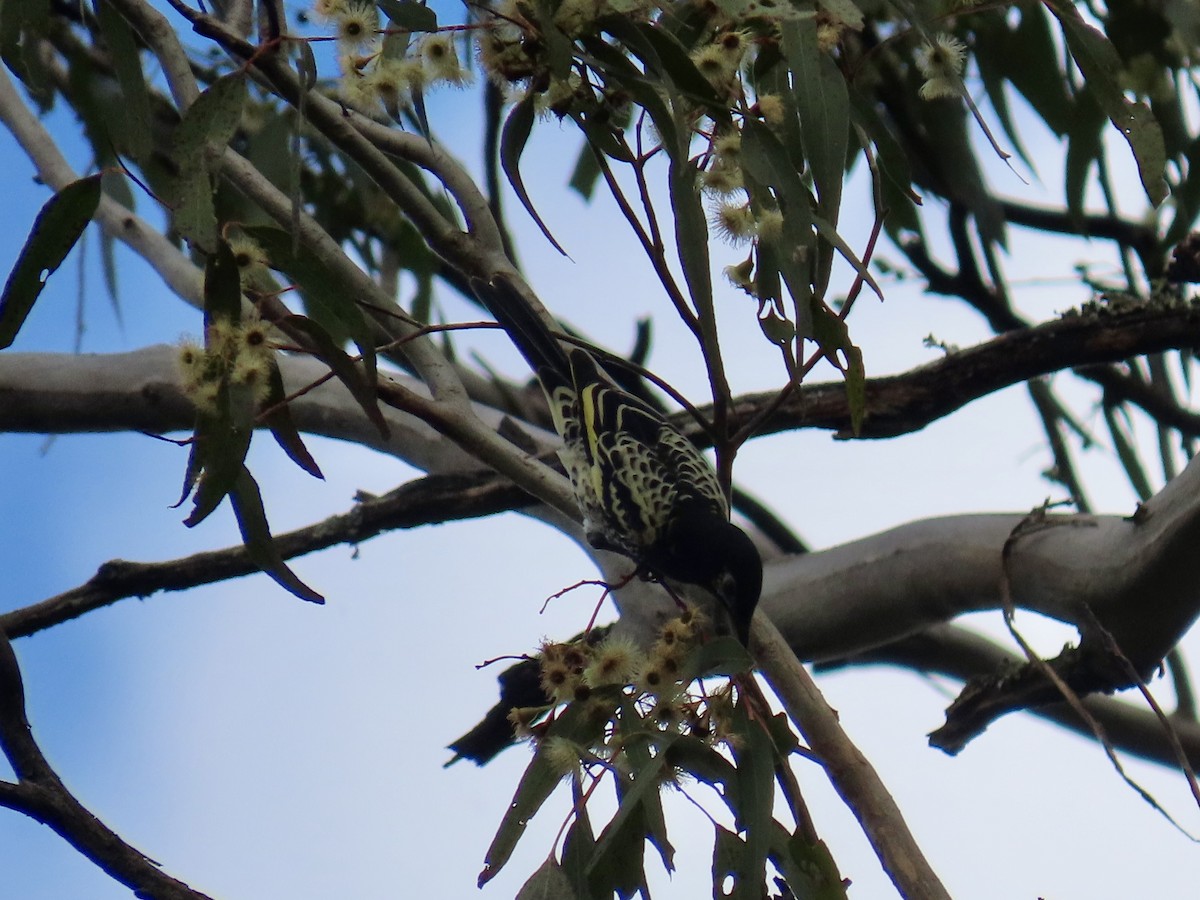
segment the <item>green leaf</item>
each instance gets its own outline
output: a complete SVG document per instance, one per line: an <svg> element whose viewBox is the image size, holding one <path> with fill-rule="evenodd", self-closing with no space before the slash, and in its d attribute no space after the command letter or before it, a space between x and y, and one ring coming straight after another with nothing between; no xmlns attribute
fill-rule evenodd
<svg viewBox="0 0 1200 900"><path fill-rule="evenodd" d="M1006 136L1020 158L1029 169L1036 170L1033 161L1026 152L1015 126L1006 95L1006 80L1011 68L1021 68L1012 65L1013 59L1008 50L1011 38L1005 19L1000 15L987 17L975 30L975 39L972 50L988 98Z"/></svg>
<svg viewBox="0 0 1200 900"><path fill-rule="evenodd" d="M812 258L816 240L810 196L786 149L772 130L751 118L745 122L742 139L742 158L751 198L759 199L764 188L769 187L783 215L783 232L780 250L770 258L776 261L795 303L798 320L793 323L801 336L809 336L812 326L809 309L812 292L811 266L801 261L802 257Z"/></svg>
<svg viewBox="0 0 1200 900"><path fill-rule="evenodd" d="M670 199L675 222L675 238L679 258L694 307L701 310L712 307L712 285L707 223L697 185L697 169L692 161L677 162L672 159L669 170Z"/></svg>
<svg viewBox="0 0 1200 900"><path fill-rule="evenodd" d="M39 92L49 87L44 66L38 59L39 41L35 40L47 31L51 18L51 0L4 0L0 5L0 54L21 80L32 87L36 86Z"/></svg>
<svg viewBox="0 0 1200 900"><path fill-rule="evenodd" d="M1134 156L1143 188L1151 203L1156 207L1166 198L1168 189L1164 177L1166 157L1162 132L1150 109L1145 103L1128 101L1116 78L1125 66L1115 48L1102 33L1084 21L1076 7L1063 4L1054 4L1049 7L1061 24L1068 49L1086 79L1102 109L1129 144Z"/></svg>
<svg viewBox="0 0 1200 900"><path fill-rule="evenodd" d="M535 97L531 92L515 105L504 126L501 139L500 156L502 168L519 200L552 246L564 256L568 255L555 239L532 204L519 170L519 163L531 131L535 116Z"/></svg>
<svg viewBox="0 0 1200 900"><path fill-rule="evenodd" d="M307 448L290 414L290 405L285 401L286 395L281 374L276 361L272 358L270 365L268 394L263 403L267 411L263 419L278 444L290 459L302 469L317 478L323 479L323 474L315 460Z"/></svg>
<svg viewBox="0 0 1200 900"><path fill-rule="evenodd" d="M672 34L652 23L646 22L632 22L633 32L626 32L624 36L630 51L649 67L652 72L668 80L669 87L677 94L681 94L704 107L706 111L720 119L727 118L727 104L710 82L701 73L692 59L686 47ZM605 28L611 32L610 24L606 19ZM635 40L633 31L643 40Z"/></svg>
<svg viewBox="0 0 1200 900"><path fill-rule="evenodd" d="M516 896L516 900L578 900L578 897L562 868L551 854L521 888Z"/></svg>
<svg viewBox="0 0 1200 900"><path fill-rule="evenodd" d="M245 76L239 72L220 78L201 94L187 111L175 133L173 154L178 170L175 186L174 225L187 240L205 252L212 252L217 242L217 222L213 198L213 158L219 159L239 124L246 97Z"/></svg>
<svg viewBox="0 0 1200 900"><path fill-rule="evenodd" d="M195 488L192 510L184 520L185 527L194 527L208 517L232 491L244 466L244 461L251 442L252 430L234 426L229 412L228 389L223 389L218 403L219 411L216 415L199 414L193 437L192 451L185 476L183 500Z"/></svg>
<svg viewBox="0 0 1200 900"><path fill-rule="evenodd" d="M116 252L117 240L108 232L100 228L100 239L102 272L106 290L117 321L121 324L123 320L119 297L119 288ZM130 211L136 210L136 202L124 172L110 171L101 172L101 183L102 193Z"/></svg>
<svg viewBox="0 0 1200 900"><path fill-rule="evenodd" d="M1065 193L1068 211L1072 217L1081 222L1083 217L1088 173L1093 162L1098 159L1102 149L1102 135L1105 118L1093 92L1085 85L1077 94L1075 103L1076 113L1072 120L1068 136L1065 164Z"/></svg>
<svg viewBox="0 0 1200 900"><path fill-rule="evenodd" d="M738 798L737 770L724 755L710 744L690 735L679 735L663 751L669 766L682 770L702 782L721 789L721 797L735 814Z"/></svg>
<svg viewBox="0 0 1200 900"><path fill-rule="evenodd" d="M781 314L774 307L769 307L765 312L759 315L758 322L763 335L774 345L784 346L793 341L796 335L796 327L791 321Z"/></svg>
<svg viewBox="0 0 1200 900"><path fill-rule="evenodd" d="M101 180L98 174L70 183L48 200L37 215L30 233L6 282L0 301L0 349L11 346L51 274L57 269L77 242L96 211L101 195Z"/></svg>
<svg viewBox="0 0 1200 900"><path fill-rule="evenodd" d="M716 7L732 20L738 22L755 19L771 22L779 22L814 19L817 14L815 10L803 8L790 0L714 0Z"/></svg>
<svg viewBox="0 0 1200 900"><path fill-rule="evenodd" d="M678 155L680 143L674 116L660 92L656 81L648 78L633 64L628 56L606 42L595 38L583 37L581 42L586 52L592 57L594 65L604 72L610 83L618 84L628 91L633 101L649 115L662 141L662 145L670 156ZM594 146L607 155L620 161L631 162L635 157L612 132L613 124L609 118L603 123L594 122L590 116L584 119L573 110L572 117L578 122L587 121L585 132ZM615 33L625 34L640 45L645 44L641 33L633 29L628 21L619 17L609 17L604 22ZM645 52L653 52L647 44Z"/></svg>
<svg viewBox="0 0 1200 900"><path fill-rule="evenodd" d="M889 234L898 239L903 231L915 234L922 234L921 222L916 210L922 203L921 197L912 189L912 175L907 154L891 130L881 118L871 102L851 86L849 92L852 122L864 132L876 148L876 159L882 175L880 188L883 195L883 207L886 213L884 224Z"/></svg>
<svg viewBox="0 0 1200 900"><path fill-rule="evenodd" d="M1187 176L1173 192L1173 200L1176 210L1163 241L1164 246L1172 246L1182 240L1187 235L1200 212L1200 136L1190 142L1185 157L1187 161Z"/></svg>
<svg viewBox="0 0 1200 900"><path fill-rule="evenodd" d="M562 856L562 868L578 900L591 900L592 892L588 877L588 869L595 853L596 841L587 808L586 798L581 788L580 782L577 777L572 783L574 818L564 838Z"/></svg>
<svg viewBox="0 0 1200 900"><path fill-rule="evenodd" d="M712 880L714 887L714 897L725 898L742 895L741 884L746 878L747 865L744 841L735 833L717 824L714 828L714 845L712 865ZM732 891L727 893L724 886L728 884L732 878Z"/></svg>
<svg viewBox="0 0 1200 900"><path fill-rule="evenodd" d="M763 895L765 887L765 867L770 848L770 827L773 820L775 759L772 742L761 726L749 719L744 704L740 703L735 707L734 730L743 740L733 748L738 782L739 803L736 811L738 828L746 834L743 878L740 896L757 898Z"/></svg>
<svg viewBox="0 0 1200 900"><path fill-rule="evenodd" d="M96 13L121 91L120 115L122 120L122 136L131 156L139 162L152 152L150 98L141 64L138 40L128 24L109 0L95 0Z"/></svg>
<svg viewBox="0 0 1200 900"><path fill-rule="evenodd" d="M883 299L883 291L865 264L861 261L853 250L838 233L832 224L828 222L822 217L814 214L812 220L820 236L834 246L840 254L854 269L881 299Z"/></svg>
<svg viewBox="0 0 1200 900"><path fill-rule="evenodd" d="M340 348L322 326L311 318L300 316L294 316L287 319L288 326L302 331L312 341L314 354L332 370L334 374L350 392L369 419L385 438L390 430L379 407L374 377L369 377L361 366Z"/></svg>
<svg viewBox="0 0 1200 900"><path fill-rule="evenodd" d="M553 19L559 5L558 1L552 4L544 0L534 0L533 5L542 44L543 58L548 69L554 79L563 80L570 76L574 55L574 43L558 26Z"/></svg>
<svg viewBox="0 0 1200 900"><path fill-rule="evenodd" d="M819 4L823 10L830 14L835 20L839 21L848 28L855 31L860 31L863 25L864 17L860 7L851 0L819 0Z"/></svg>
<svg viewBox="0 0 1200 900"><path fill-rule="evenodd" d="M598 180L601 174L601 169L595 152L589 142L582 147L568 183L569 187L587 201L591 200Z"/></svg>
<svg viewBox="0 0 1200 900"><path fill-rule="evenodd" d="M1073 118L1072 101L1066 90L1066 84L1058 65L1059 50L1051 30L1045 8L1041 3L1019 6L1020 21L1004 48L1004 74L1054 133L1062 137L1069 129Z"/></svg>
<svg viewBox="0 0 1200 900"><path fill-rule="evenodd" d="M410 29L410 31L431 33L438 31L438 23L437 16L434 10L420 2L413 0L375 0L378 6L397 27Z"/></svg>
<svg viewBox="0 0 1200 900"><path fill-rule="evenodd" d="M668 838L661 798L664 752L675 736L663 736L656 729L634 737L625 732L625 756L636 771L617 784L621 803L614 821L624 813L631 814L636 811L647 841L653 844L658 851L666 871L673 871L674 849ZM639 727L644 722L637 707L629 697L622 695L621 722L623 730L630 721ZM594 857L598 862L606 850L603 834ZM634 786L628 787L630 780Z"/></svg>
<svg viewBox="0 0 1200 900"><path fill-rule="evenodd" d="M793 83L805 153L810 164L823 215L835 225L839 214L849 135L849 102L845 80L834 61L818 47L816 21L809 21L784 23L781 29L785 56L794 74Z"/></svg>
<svg viewBox="0 0 1200 900"><path fill-rule="evenodd" d="M753 661L745 647L736 638L727 635L709 640L693 649L688 655L681 669L692 678L704 678L735 675L750 671L753 666Z"/></svg>
<svg viewBox="0 0 1200 900"><path fill-rule="evenodd" d="M847 900L846 885L840 875L835 862L824 841L810 846L799 830L790 835L782 825L775 820L772 824L771 847L771 861L782 874L793 895L804 900Z"/></svg>
<svg viewBox="0 0 1200 900"><path fill-rule="evenodd" d="M1106 402L1103 406L1104 417L1120 461L1136 494L1142 502L1148 501L1154 492L1141 461L1133 435L1133 425L1127 409L1122 405Z"/></svg>
<svg viewBox="0 0 1200 900"><path fill-rule="evenodd" d="M556 764L549 761L545 752L546 740L555 737L563 738L584 746L591 746L600 736L605 723L592 715L586 704L569 704L549 726L519 784L485 857L485 865L478 877L478 886L482 887L496 875L507 862L531 819L543 805L565 775Z"/></svg>
<svg viewBox="0 0 1200 900"><path fill-rule="evenodd" d="M382 434L387 436L388 428L379 409L376 394L376 354L370 326L361 309L340 279L332 275L320 259L302 249L297 253L290 235L279 228L253 226L242 229L266 252L272 268L285 273L302 289L306 302L318 308L309 318L297 317L289 321L306 331L315 342L321 359L331 366ZM363 358L361 368L350 359L330 333L334 327L352 339ZM329 329L315 319L320 313L329 319Z"/></svg>
<svg viewBox="0 0 1200 900"><path fill-rule="evenodd" d="M853 344L843 349L849 364L844 373L851 424L853 435L858 436L861 432L861 427L866 411L866 381L862 350Z"/></svg>
<svg viewBox="0 0 1200 900"><path fill-rule="evenodd" d="M206 327L221 319L236 325L241 319L242 296L239 269L229 244L223 240L218 240L215 250L206 260L204 286L204 315Z"/></svg>
<svg viewBox="0 0 1200 900"><path fill-rule="evenodd" d="M242 464L230 492L230 499L248 555L257 566L283 588L303 600L319 604L324 604L324 597L302 582L286 564L272 538L258 486L248 469Z"/></svg>
<svg viewBox="0 0 1200 900"><path fill-rule="evenodd" d="M223 377L212 408L198 412L180 503L185 500L194 486L193 508L183 524L192 528L207 518L232 491L242 470L254 429L252 401L243 395L232 397L227 378ZM240 321L241 295L237 266L228 244L220 239L206 262L204 284L204 317L206 328L206 350L219 353L224 349L209 342L217 331L211 326L221 322L226 330Z"/></svg>

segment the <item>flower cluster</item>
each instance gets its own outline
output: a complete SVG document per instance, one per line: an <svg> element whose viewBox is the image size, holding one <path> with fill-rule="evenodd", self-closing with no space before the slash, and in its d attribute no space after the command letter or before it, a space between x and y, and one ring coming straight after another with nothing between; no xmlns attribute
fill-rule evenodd
<svg viewBox="0 0 1200 900"><path fill-rule="evenodd" d="M538 739L542 750L564 775L591 761L619 765L622 740L630 733L687 734L713 744L730 740L729 724L733 703L732 688L728 685L709 693L694 693L691 689L695 673L689 671L688 657L699 647L709 623L695 610L688 610L664 625L655 644L644 650L623 637L610 636L595 645L584 640L567 643L549 643L540 648L541 687L552 703L547 707L513 709L509 717L518 735ZM587 746L561 738L541 737L540 721L555 708L570 704L579 705L590 719L608 723L595 729L596 740Z"/></svg>
<svg viewBox="0 0 1200 900"><path fill-rule="evenodd" d="M340 85L344 102L364 112L373 113L381 107L396 119L414 90L440 85L459 86L470 82L471 72L462 65L452 32L435 32L413 42L408 32L390 33L381 26L377 5L361 0L315 0L314 11L319 18L331 24L336 31L339 62L342 74Z"/></svg>
<svg viewBox="0 0 1200 900"><path fill-rule="evenodd" d="M217 317L207 326L203 346L191 340L182 341L176 354L184 394L201 413L214 414L218 411L222 391L227 392L232 405L254 409L265 399L269 390L274 351L270 341L270 325L257 318L250 318L236 325L224 317Z"/></svg>

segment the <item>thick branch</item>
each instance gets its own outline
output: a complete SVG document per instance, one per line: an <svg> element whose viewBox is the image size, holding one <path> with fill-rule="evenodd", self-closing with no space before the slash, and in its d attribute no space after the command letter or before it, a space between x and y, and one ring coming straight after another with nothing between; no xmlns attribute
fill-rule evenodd
<svg viewBox="0 0 1200 900"><path fill-rule="evenodd" d="M977 399L1026 380L1077 366L1114 362L1142 354L1200 346L1200 308L1182 303L1175 305L1148 304L1119 311L1100 311L1068 316L1032 328L1009 332L971 348L947 354L944 358L898 375L869 379L866 385L866 412L860 434L852 434L847 398L842 384L819 384L798 390L760 429L761 434L800 428L824 428L834 430L840 438L886 438L916 431ZM750 420L775 397L774 393L742 396L736 400L732 412L738 426Z"/></svg>
<svg viewBox="0 0 1200 900"><path fill-rule="evenodd" d="M1022 381L1079 366L1118 361L1136 355L1199 346L1200 308L1189 305L1147 305L1124 310L1074 315L1025 330L1011 332L898 375L869 379L866 384L867 411L859 438L886 438L916 431L975 400ZM26 376L21 369L34 363L33 355L10 355L0 360L0 430L58 433L129 428L148 431L163 431L183 427L178 416L169 417L161 405L143 403L147 397L125 397L120 416L103 422L104 410L116 411L95 401L102 395L116 403L112 385L134 358L134 353L105 357L44 356L38 372L55 375L56 384L71 385L69 399L58 395L51 406L36 379ZM843 383L825 383L803 387L763 424L760 434L803 428L827 428L842 438L851 438L849 407ZM733 414L738 425L746 423L775 399L776 393L744 395L734 401ZM680 417L679 425L688 427L688 417Z"/></svg>
<svg viewBox="0 0 1200 900"><path fill-rule="evenodd" d="M986 638L954 625L938 625L912 636L858 655L822 665L821 670L872 664L900 666L924 673L944 675L966 683L972 678L1023 664L1025 660ZM1083 698L1083 704L1102 726L1115 748L1155 763L1171 766L1177 765L1175 754L1162 724L1152 711L1136 704L1098 695ZM1032 713L1090 738L1095 738L1090 729L1067 704L1061 702L1030 709ZM1193 767L1200 767L1200 724L1177 718L1172 723Z"/></svg>

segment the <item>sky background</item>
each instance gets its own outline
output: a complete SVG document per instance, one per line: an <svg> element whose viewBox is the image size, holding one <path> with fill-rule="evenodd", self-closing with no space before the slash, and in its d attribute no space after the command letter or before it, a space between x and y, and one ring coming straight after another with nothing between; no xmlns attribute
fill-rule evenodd
<svg viewBox="0 0 1200 900"><path fill-rule="evenodd" d="M323 608L300 602L261 575L146 601L129 600L17 643L35 736L69 788L107 824L182 880L221 900L275 898L511 897L547 853L569 805L564 791L537 817L509 867L480 893L474 887L484 853L530 754L513 749L482 770L465 763L444 770L446 747L495 701L495 669L476 670L483 659L530 650L542 637L574 634L590 614L592 599L576 594L539 612L545 597L594 571L574 544L535 520L508 513L491 519L398 533L295 561L297 573L329 598ZM818 684L895 796L931 862L955 898L1193 898L1199 851L1119 780L1097 745L1025 716L1009 716L955 759L928 748L923 735L937 727L955 688L911 673L874 669L819 676ZM1040 477L1050 459L1023 387L1003 391L917 433L887 442L837 442L819 431L756 439L739 455L737 476L818 549L920 518L967 512L1024 511L1063 494ZM176 508L187 450L141 435L0 435L0 609L14 609L79 585L108 559L165 560L237 542L227 507L190 531ZM558 257L510 200L529 280L555 311L604 344L627 349L635 316L657 314L653 369L695 398L706 396L697 354L669 319L648 267L603 196L588 206L564 189L579 144L571 130L548 122L538 128L523 164L536 205L571 258ZM86 352L125 350L200 333L199 315L173 297L133 255L121 252L121 324L99 282L94 234L53 278L11 351L72 351L81 264ZM258 439L250 454L274 530L283 531L350 508L356 490L382 494L416 474L400 462L328 440L309 442L327 479L317 483L289 463L270 440ZM864 294L850 323L871 375L889 374L938 357L924 336L966 346L989 336L980 317L907 284L887 283L886 303ZM129 895L42 825L0 809L0 899L125 898ZM1014 233L1006 268L1022 283L1021 310L1042 320L1085 299L1059 281L1077 260L1105 260L1106 248ZM817 768L800 762L797 773L819 829L859 899L894 896L860 832ZM745 299L729 288L717 298L736 392L777 387L782 376ZM712 829L683 797L668 803L679 870L671 880L650 868L656 898L706 896ZM47 192L9 136L0 136L7 213L0 225L0 269L8 271ZM1024 136L1041 169L1023 181L999 165L990 177L1006 194L1031 202L1054 202L1061 196L1060 147L1049 135L1028 127ZM472 94L434 97L430 119L443 140L475 165L480 137ZM1106 446L1080 457L1097 512L1128 514L1135 499ZM1200 822L1181 775L1128 760L1128 771L1195 832ZM870 204L857 179L842 228L852 246L862 247ZM493 333L471 344L513 376L523 377L515 354ZM1072 637L1070 630L1023 618L1023 628L1047 654ZM984 632L1003 635L999 613L970 617ZM1128 211L1140 209L1136 178L1122 175ZM57 112L49 122L56 135L73 130L70 118ZM75 142L69 156L82 173L89 155ZM450 316L479 317L446 297ZM1061 378L1064 396L1086 397Z"/></svg>

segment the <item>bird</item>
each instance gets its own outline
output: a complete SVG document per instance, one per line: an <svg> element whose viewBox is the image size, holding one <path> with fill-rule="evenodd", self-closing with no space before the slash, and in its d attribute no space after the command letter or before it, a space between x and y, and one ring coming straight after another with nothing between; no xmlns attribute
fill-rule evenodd
<svg viewBox="0 0 1200 900"><path fill-rule="evenodd" d="M730 507L715 471L698 448L655 408L621 388L603 372L592 355L580 347L565 348L507 276L472 280L475 294L503 328L536 375L547 398L554 425L563 442L558 454L572 485L588 541L594 548L617 552L633 560L642 576L702 586L721 602L741 643L748 647L751 622L762 588L762 560L751 538L730 520Z"/></svg>

